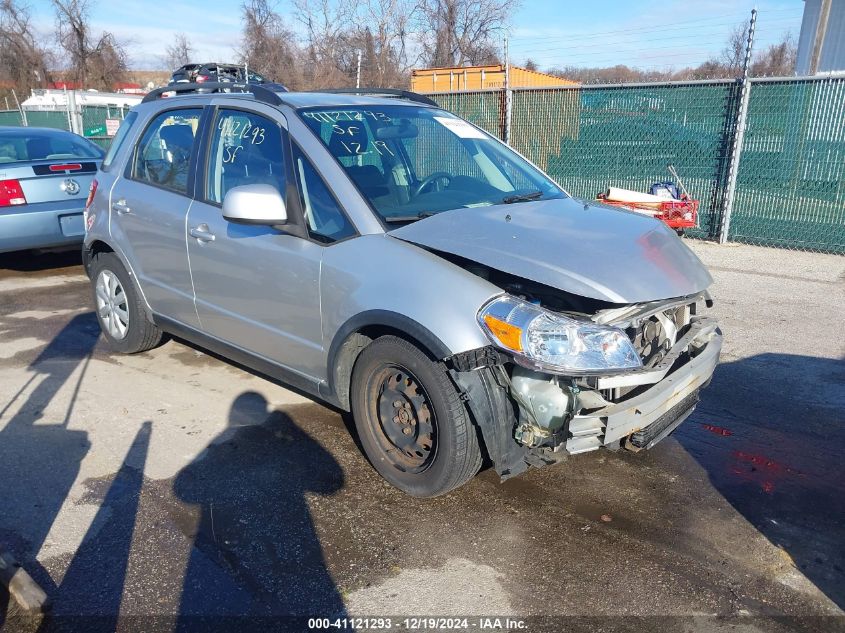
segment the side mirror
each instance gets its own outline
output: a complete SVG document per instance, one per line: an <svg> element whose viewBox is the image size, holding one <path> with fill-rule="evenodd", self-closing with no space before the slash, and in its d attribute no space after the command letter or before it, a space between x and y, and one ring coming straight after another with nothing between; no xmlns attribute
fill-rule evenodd
<svg viewBox="0 0 845 633"><path fill-rule="evenodd" d="M287 215L285 202L278 190L271 185L263 184L253 184L235 187L229 190L224 197L222 208L223 217L232 222L245 224L264 225L281 225L287 223Z"/></svg>

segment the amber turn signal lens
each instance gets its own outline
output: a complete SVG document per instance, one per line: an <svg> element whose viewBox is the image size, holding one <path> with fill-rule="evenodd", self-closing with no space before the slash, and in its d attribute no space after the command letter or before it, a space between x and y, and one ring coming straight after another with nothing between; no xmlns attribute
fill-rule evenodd
<svg viewBox="0 0 845 633"><path fill-rule="evenodd" d="M503 346L514 351L522 351L521 338L522 330L516 326L503 321L489 314L483 316L483 320L491 332L499 341Z"/></svg>

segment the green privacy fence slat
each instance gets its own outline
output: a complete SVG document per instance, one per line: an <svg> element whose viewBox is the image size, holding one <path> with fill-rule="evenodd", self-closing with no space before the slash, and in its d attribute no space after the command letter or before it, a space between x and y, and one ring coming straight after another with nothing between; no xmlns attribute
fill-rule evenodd
<svg viewBox="0 0 845 633"><path fill-rule="evenodd" d="M122 120L128 111L128 107L112 106L82 106L81 111L81 122L83 135L102 147L107 149L111 142L111 138L107 134L106 120L110 118ZM69 130L68 114L65 110L51 111L42 111L26 110L27 125L34 127L45 127ZM23 125L20 113L16 111L0 111L0 126L19 126Z"/></svg>
<svg viewBox="0 0 845 633"><path fill-rule="evenodd" d="M22 120L19 111L15 110L9 111L0 111L0 126L22 126Z"/></svg>
<svg viewBox="0 0 845 633"><path fill-rule="evenodd" d="M725 205L729 162L741 96L739 83L727 81L512 90L511 145L545 170L573 195L590 200L610 185L644 191L654 182L670 179L666 165L673 164L693 197L700 200L699 229L686 233L696 237L716 237ZM845 254L845 78L752 80L745 136L739 162L730 236L731 240L789 248ZM432 95L438 103L501 138L504 134L504 94L500 90Z"/></svg>
<svg viewBox="0 0 845 633"><path fill-rule="evenodd" d="M82 125L83 135L87 137L100 136L106 136L106 119L108 118L109 108L105 106L86 106L82 108Z"/></svg>
<svg viewBox="0 0 845 633"><path fill-rule="evenodd" d="M504 115L505 111L504 94L500 91L479 91L475 92L453 93L449 94L441 93L432 96L442 108L450 111L480 127L498 138L503 138Z"/></svg>
<svg viewBox="0 0 845 633"><path fill-rule="evenodd" d="M69 129L68 118L67 112L63 111L33 111L27 110L26 113L27 124L32 127L43 127L67 130Z"/></svg>
<svg viewBox="0 0 845 633"><path fill-rule="evenodd" d="M739 93L735 81L715 84L553 89L514 91L511 136L513 146L544 169L574 196L590 200L610 186L646 192L651 184L669 179L668 163L675 167L691 195L700 201L699 217L700 229L689 233L713 237L718 226L728 160L728 146L725 141L731 131L727 126L736 107Z"/></svg>
<svg viewBox="0 0 845 633"><path fill-rule="evenodd" d="M819 250L845 254L845 77L820 80L788 80L752 84L744 142L741 156L729 240L809 250Z"/></svg>

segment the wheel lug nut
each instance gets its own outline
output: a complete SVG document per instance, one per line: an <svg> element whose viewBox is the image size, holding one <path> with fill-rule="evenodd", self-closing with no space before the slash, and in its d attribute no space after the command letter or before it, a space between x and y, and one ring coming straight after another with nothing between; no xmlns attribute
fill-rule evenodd
<svg viewBox="0 0 845 633"><path fill-rule="evenodd" d="M405 435L409 435L411 433L411 429L409 427L405 427L402 431Z"/></svg>

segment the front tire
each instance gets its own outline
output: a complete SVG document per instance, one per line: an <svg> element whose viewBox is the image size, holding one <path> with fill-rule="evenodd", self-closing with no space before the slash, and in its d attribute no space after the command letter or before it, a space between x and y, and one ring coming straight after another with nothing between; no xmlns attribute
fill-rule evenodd
<svg viewBox="0 0 845 633"><path fill-rule="evenodd" d="M351 405L357 431L364 450L371 464L390 484L415 497L431 497L443 494L467 482L479 471L482 459L477 432L461 399L444 366L429 359L427 355L409 341L393 336L384 336L374 341L362 351L354 367L351 385Z"/></svg>
<svg viewBox="0 0 845 633"><path fill-rule="evenodd" d="M162 336L161 330L148 320L141 301L140 294L123 264L115 254L106 252L94 255L90 267L93 298L98 321L105 339L110 348L121 353L130 354L149 350L160 343Z"/></svg>

